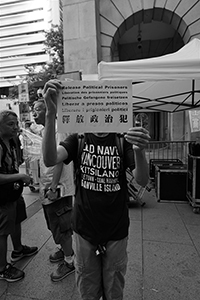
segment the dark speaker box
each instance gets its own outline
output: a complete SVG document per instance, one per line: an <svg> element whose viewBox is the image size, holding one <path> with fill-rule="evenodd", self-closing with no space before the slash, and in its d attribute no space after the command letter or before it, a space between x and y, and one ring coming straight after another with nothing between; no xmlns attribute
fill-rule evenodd
<svg viewBox="0 0 200 300"><path fill-rule="evenodd" d="M158 166L168 166L179 165L183 165L183 162L179 159L150 159L149 166L149 172L150 178L155 179L155 167Z"/></svg>
<svg viewBox="0 0 200 300"><path fill-rule="evenodd" d="M184 166L179 166L163 167L157 166L156 169L156 194L158 201L164 200L167 201L187 201L187 170L185 166L183 165Z"/></svg>

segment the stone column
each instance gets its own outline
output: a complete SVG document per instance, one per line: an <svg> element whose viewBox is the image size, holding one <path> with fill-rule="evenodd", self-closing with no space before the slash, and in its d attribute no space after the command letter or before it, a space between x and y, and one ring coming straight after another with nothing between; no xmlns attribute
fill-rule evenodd
<svg viewBox="0 0 200 300"><path fill-rule="evenodd" d="M84 74L92 74L97 73L97 65L100 60L100 36L98 0L63 0L63 20L64 50L65 72L80 71Z"/></svg>

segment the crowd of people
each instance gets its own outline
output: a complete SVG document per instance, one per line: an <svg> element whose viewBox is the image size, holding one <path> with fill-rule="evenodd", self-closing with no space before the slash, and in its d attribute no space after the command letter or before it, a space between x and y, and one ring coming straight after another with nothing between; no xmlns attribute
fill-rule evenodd
<svg viewBox="0 0 200 300"><path fill-rule="evenodd" d="M141 127L131 127L124 136L122 154L118 150L117 133L84 133L83 138L83 146L80 150L79 134L68 134L64 135L57 132L57 103L59 90L63 87L60 81L51 80L45 84L43 92L44 99L40 99L34 103L32 113L35 124L43 125L41 132L42 138L42 155L39 161L40 170L39 191L47 227L51 231L54 241L58 246L58 250L49 256L50 262L59 262L57 268L50 276L52 281L57 282L75 271L75 280L82 300L92 299L97 300L101 298L105 300L123 299L123 292L125 284L125 277L128 259L127 254L127 249L129 225L129 219L127 201L128 194L126 182L126 168L131 169L136 182L143 187L148 183L148 166L145 155L145 149L150 138L148 131ZM23 216L19 214L18 206L21 201L24 206L23 192L16 200L6 199L0 201L0 252L4 254L0 258L0 279L10 282L18 281L24 277L24 272L18 269L12 264L7 262L7 238L10 234L13 244L13 250L10 258L14 262L26 256L34 255L38 251L37 247L29 247L21 244L21 223L26 217L25 205L23 211ZM13 188L20 181L26 184L30 184L30 177L26 174L19 173L19 160L17 160L16 143L13 142L19 131L19 127L17 115L11 111L0 111L0 192L8 182L13 184Z"/></svg>

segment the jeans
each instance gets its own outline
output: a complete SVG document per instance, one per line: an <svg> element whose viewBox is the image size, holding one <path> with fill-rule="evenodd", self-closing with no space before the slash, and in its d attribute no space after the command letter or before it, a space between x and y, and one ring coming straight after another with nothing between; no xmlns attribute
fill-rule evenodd
<svg viewBox="0 0 200 300"><path fill-rule="evenodd" d="M127 265L127 243L128 239L127 237L121 240L117 241L109 241L106 246L106 253L96 256L95 250L96 252L97 247L93 245L76 233L74 233L75 255L76 281L77 286L82 300L99 300L101 296L105 297L102 299L111 300L123 300L123 291L125 283L125 276Z"/></svg>

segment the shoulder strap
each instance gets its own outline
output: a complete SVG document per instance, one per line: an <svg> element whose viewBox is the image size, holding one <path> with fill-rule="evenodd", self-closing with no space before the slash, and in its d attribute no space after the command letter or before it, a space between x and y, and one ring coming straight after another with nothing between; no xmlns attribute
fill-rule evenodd
<svg viewBox="0 0 200 300"><path fill-rule="evenodd" d="M81 163L81 155L84 145L85 141L85 137L84 133L78 133L77 137L78 139L78 143L77 154L76 163L75 161L76 172L78 171Z"/></svg>
<svg viewBox="0 0 200 300"><path fill-rule="evenodd" d="M119 153L121 161L120 167L120 171L123 172L123 168L124 154L124 135L122 133L118 133L115 135L116 139L116 143Z"/></svg>
<svg viewBox="0 0 200 300"><path fill-rule="evenodd" d="M75 177L76 189L78 184L78 179L80 172L81 157L81 153L83 149L85 141L85 137L84 133L79 133L77 136L78 140L78 144L77 155L76 161L74 162L75 170Z"/></svg>
<svg viewBox="0 0 200 300"><path fill-rule="evenodd" d="M123 157L124 153L124 135L121 133L117 133L116 136L116 143L119 151L120 157L124 158Z"/></svg>
<svg viewBox="0 0 200 300"><path fill-rule="evenodd" d="M78 136L78 147L77 156L77 160L80 164L80 159L81 153L83 149L85 140L85 134L83 133L79 133Z"/></svg>
<svg viewBox="0 0 200 300"><path fill-rule="evenodd" d="M2 170L6 173L18 173L18 165L16 149L16 145L14 140L12 139L9 141L10 145L10 149L12 161L12 171L10 171L9 166L5 159L6 159L7 152L7 148L5 144L1 138L0 139L0 145L1 145L3 150L3 154L1 160L1 170Z"/></svg>
<svg viewBox="0 0 200 300"><path fill-rule="evenodd" d="M7 150L7 148L2 139L0 137L0 144L3 150L3 154L1 160L1 166L5 165L6 162L5 161L6 154Z"/></svg>

